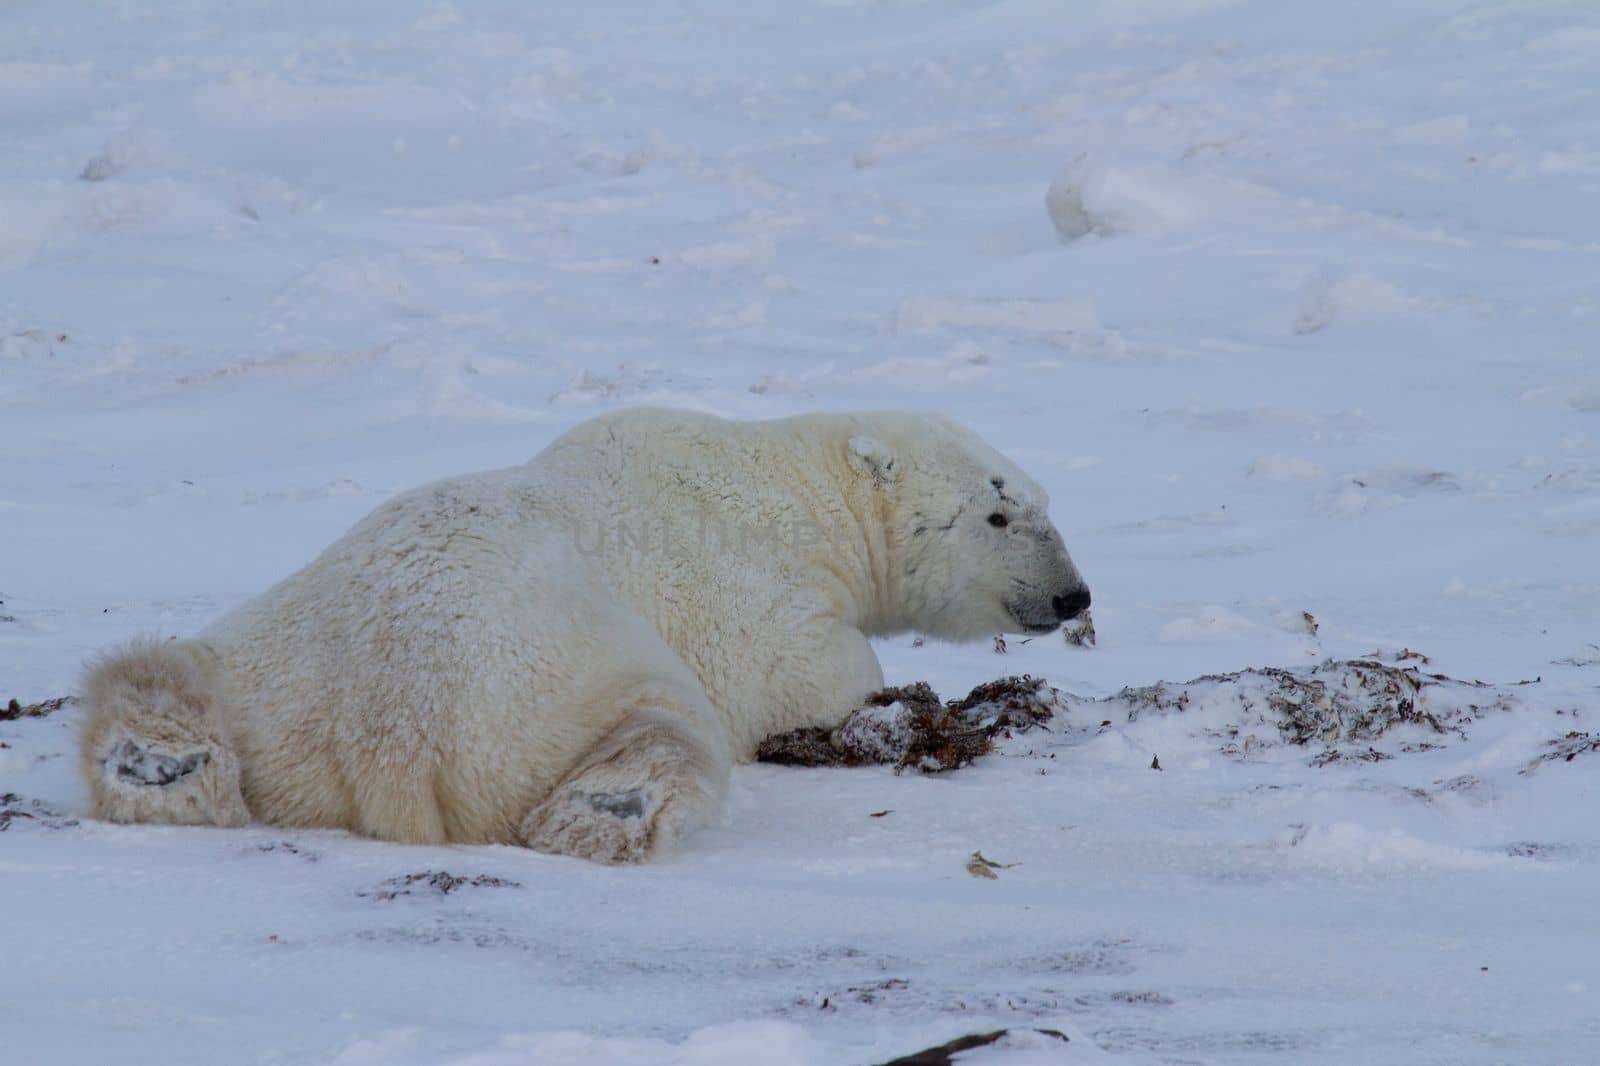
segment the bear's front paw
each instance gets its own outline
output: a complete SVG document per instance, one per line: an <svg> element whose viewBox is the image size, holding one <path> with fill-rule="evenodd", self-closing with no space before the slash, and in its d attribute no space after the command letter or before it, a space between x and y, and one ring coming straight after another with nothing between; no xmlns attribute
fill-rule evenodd
<svg viewBox="0 0 1600 1066"><path fill-rule="evenodd" d="M535 809L523 823L523 838L531 849L611 864L638 862L648 859L667 835L661 831L665 806L647 789L600 791L573 786L562 789Z"/></svg>

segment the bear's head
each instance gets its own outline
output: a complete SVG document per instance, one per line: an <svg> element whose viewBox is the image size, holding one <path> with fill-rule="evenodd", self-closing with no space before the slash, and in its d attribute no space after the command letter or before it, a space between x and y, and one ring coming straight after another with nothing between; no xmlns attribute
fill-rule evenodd
<svg viewBox="0 0 1600 1066"><path fill-rule="evenodd" d="M889 557L896 611L903 625L942 639L971 640L1001 632L1045 633L1088 609L1091 595L1048 515L1048 498L1042 488L1011 462L963 426L941 416L904 416L883 427L887 433L852 437L848 443L852 461L887 503Z"/></svg>

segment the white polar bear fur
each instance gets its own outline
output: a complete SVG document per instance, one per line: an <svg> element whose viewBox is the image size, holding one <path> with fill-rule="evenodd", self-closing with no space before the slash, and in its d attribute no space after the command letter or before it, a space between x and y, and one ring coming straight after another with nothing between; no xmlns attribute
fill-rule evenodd
<svg viewBox="0 0 1600 1066"><path fill-rule="evenodd" d="M222 619L195 640L133 643L89 665L81 759L97 816L113 820L335 827L401 842L513 843L610 862L644 859L717 814L732 761L751 758L762 737L807 725L835 725L884 681L867 637L916 630L952 640L1055 627L1067 593L1088 593L1048 517L1045 493L1010 462L956 423L938 416L880 413L814 415L748 424L680 411L631 410L581 423L526 465L435 482L384 503L304 569Z"/></svg>

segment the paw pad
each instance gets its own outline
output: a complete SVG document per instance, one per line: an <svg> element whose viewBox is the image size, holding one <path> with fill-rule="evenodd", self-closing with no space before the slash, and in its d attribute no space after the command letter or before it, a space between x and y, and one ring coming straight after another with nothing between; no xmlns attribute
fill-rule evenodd
<svg viewBox="0 0 1600 1066"><path fill-rule="evenodd" d="M624 819L641 818L646 814L646 800L640 789L625 792L615 793L585 793L584 798L594 810Z"/></svg>
<svg viewBox="0 0 1600 1066"><path fill-rule="evenodd" d="M205 751L191 753L181 757L170 756L142 748L131 740L126 740L110 752L102 762L108 771L114 771L118 783L140 786L167 786L189 775L209 763L212 754Z"/></svg>

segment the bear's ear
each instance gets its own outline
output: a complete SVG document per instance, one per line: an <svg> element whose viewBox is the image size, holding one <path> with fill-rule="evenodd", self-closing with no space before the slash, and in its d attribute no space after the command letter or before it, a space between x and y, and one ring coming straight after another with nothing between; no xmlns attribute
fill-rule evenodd
<svg viewBox="0 0 1600 1066"><path fill-rule="evenodd" d="M854 436L849 441L849 451L853 463L868 473L877 485L883 486L898 480L898 471L894 453L886 444L875 438L864 436Z"/></svg>

